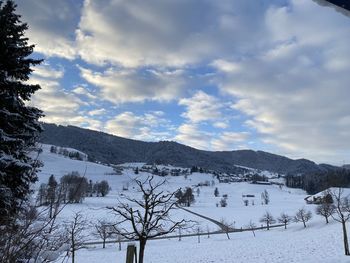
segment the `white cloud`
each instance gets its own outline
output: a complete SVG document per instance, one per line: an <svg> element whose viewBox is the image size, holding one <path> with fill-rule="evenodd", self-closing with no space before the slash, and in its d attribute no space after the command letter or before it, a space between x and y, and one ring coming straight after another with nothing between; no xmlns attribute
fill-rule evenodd
<svg viewBox="0 0 350 263"><path fill-rule="evenodd" d="M225 129L229 127L229 123L224 121L216 121L218 122L214 122L213 125L214 127L218 128Z"/></svg>
<svg viewBox="0 0 350 263"><path fill-rule="evenodd" d="M207 63L221 57L231 57L235 52L244 53L256 46L256 42L264 36L263 15L270 3L262 3L258 4L247 1L203 1L199 2L194 0L182 1L140 1L136 2L128 1L110 1L85 1L79 26L76 34L79 54L87 62L100 65L110 63L127 67L138 67L147 65L168 66L178 67L190 64ZM276 4L283 1L275 0L270 2Z"/></svg>
<svg viewBox="0 0 350 263"><path fill-rule="evenodd" d="M222 151L226 150L230 151L231 150L235 150L238 148L248 148L241 145L241 143L245 143L248 139L249 137L249 133L247 132L225 132L221 134L218 137L211 140L211 149L213 150Z"/></svg>
<svg viewBox="0 0 350 263"><path fill-rule="evenodd" d="M39 67L34 73L29 82L33 84L40 84L41 88L33 96L30 104L44 111L45 116L42 119L42 121L59 124L68 125L66 124L81 126L97 130L100 130L102 126L100 121L81 115L79 111L81 106L86 104L86 102L82 101L77 97L61 88L60 80L63 76L63 70L56 70L46 64Z"/></svg>
<svg viewBox="0 0 350 263"><path fill-rule="evenodd" d="M179 100L179 105L183 105L187 107L186 111L181 115L186 118L190 121L194 123L205 121L214 121L222 117L221 110L223 103L217 98L206 93L202 91L198 91L190 98L184 98Z"/></svg>
<svg viewBox="0 0 350 263"><path fill-rule="evenodd" d="M92 100L96 100L98 98L97 96L92 94L86 87L82 86L78 86L72 90L72 92L78 95L82 95L87 97L88 98Z"/></svg>
<svg viewBox="0 0 350 263"><path fill-rule="evenodd" d="M30 40L30 43L36 44L35 51L45 54L47 56L54 56L63 57L68 59L72 59L76 56L75 39L74 33L78 23L80 9L78 1L57 1L37 0L33 1L23 0L17 0L16 3L18 6L18 11L23 17L22 21L28 23L29 27L27 34Z"/></svg>
<svg viewBox="0 0 350 263"><path fill-rule="evenodd" d="M328 8L321 7L312 2L295 0L290 7L272 8L266 13L266 26L273 45L268 46L266 50L239 62L239 67L244 74L222 70L222 77L219 83L222 91L232 95L236 98L233 107L248 115L249 119L246 124L256 129L262 136L262 140L266 143L278 146L280 153L299 158L304 157L313 159L317 161L329 161L340 164L342 160L350 158L347 151L350 147L348 136L345 131L350 130L350 113L348 100L350 76L346 73L350 65L350 47L347 42L350 37L350 20Z"/></svg>
<svg viewBox="0 0 350 263"><path fill-rule="evenodd" d="M241 69L238 63L231 62L223 59L217 59L212 62L211 65L221 71L226 72L239 72Z"/></svg>
<svg viewBox="0 0 350 263"><path fill-rule="evenodd" d="M103 108L99 109L97 109L89 111L88 114L91 116L97 116L106 114L106 110Z"/></svg>
<svg viewBox="0 0 350 263"><path fill-rule="evenodd" d="M201 150L212 150L216 151L235 150L238 148L248 148L241 145L245 144L248 139L250 134L247 132L229 132L217 133L205 131L197 124L191 123L184 123L177 128L177 134L174 138L174 140Z"/></svg>
<svg viewBox="0 0 350 263"><path fill-rule="evenodd" d="M42 77L40 78L58 79L62 78L64 74L64 70L63 68L56 70L58 69L54 69L48 64L44 64L34 67L34 71L31 73L35 76Z"/></svg>
<svg viewBox="0 0 350 263"><path fill-rule="evenodd" d="M199 149L204 149L209 150L210 146L208 142L212 138L212 134L208 132L202 131L200 128L197 124L189 123L184 123L178 127L177 132L178 133L174 138L174 140L192 147Z"/></svg>
<svg viewBox="0 0 350 263"><path fill-rule="evenodd" d="M99 72L93 72L92 70L80 67L81 75L86 81L100 88L100 97L113 103L138 102L142 102L146 100L163 101L168 101L177 98L184 92L185 84L183 72L179 70L170 71L164 70L166 71L147 70L142 72L134 69L119 69L111 68L101 73Z"/></svg>
<svg viewBox="0 0 350 263"><path fill-rule="evenodd" d="M112 119L106 122L104 129L108 132L118 136L136 139L141 140L152 141L167 140L170 136L169 130L170 126L169 122L165 119L161 117L156 113L150 112L139 116L127 111L119 114Z"/></svg>

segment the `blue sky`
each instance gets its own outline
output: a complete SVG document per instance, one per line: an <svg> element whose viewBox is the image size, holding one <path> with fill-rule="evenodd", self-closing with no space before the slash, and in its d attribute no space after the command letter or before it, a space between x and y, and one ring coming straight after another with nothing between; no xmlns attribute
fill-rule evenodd
<svg viewBox="0 0 350 263"><path fill-rule="evenodd" d="M307 158L315 161L337 164L350 163L349 147L350 111L349 103L350 63L350 19L331 8L320 6L311 0L273 0L249 1L245 0L215 1L204 0L168 1L159 0L139 1L105 0L101 1L84 0L17 0L18 11L30 28L27 34L31 43L36 44L35 55L45 59L45 63L35 69L30 82L41 84L42 89L33 96L31 103L45 111L44 121L65 125L73 125L103 131L124 137L149 141L172 140L201 149L216 150L254 149L268 151L294 158Z"/></svg>

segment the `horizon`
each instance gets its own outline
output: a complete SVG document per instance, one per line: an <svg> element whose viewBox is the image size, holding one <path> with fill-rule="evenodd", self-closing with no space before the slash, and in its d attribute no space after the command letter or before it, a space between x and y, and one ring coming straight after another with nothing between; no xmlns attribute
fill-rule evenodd
<svg viewBox="0 0 350 263"><path fill-rule="evenodd" d="M83 0L72 1L16 0L17 11L29 26L27 34L30 43L36 45L34 55L45 60L42 65L35 67L30 82L40 84L42 89L33 96L32 103L47 115L41 121L64 125L71 125L100 131L127 138L148 141L173 141L203 150L218 151L248 149L270 152L293 159L305 158L318 163L328 163L340 166L350 162L350 143L347 132L350 128L349 92L347 87L350 77L347 71L350 65L350 47L347 40L350 36L350 19L332 8L319 5L313 1L281 0L262 1L258 4L242 0L217 2L203 1L168 2L156 1L135 3L111 0L104 2Z"/></svg>

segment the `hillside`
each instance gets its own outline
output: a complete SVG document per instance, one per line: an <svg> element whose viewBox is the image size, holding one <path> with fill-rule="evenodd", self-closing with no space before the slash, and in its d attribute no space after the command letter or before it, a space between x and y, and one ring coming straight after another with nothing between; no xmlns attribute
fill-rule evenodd
<svg viewBox="0 0 350 263"><path fill-rule="evenodd" d="M168 262L176 263L193 262L234 262L242 263L249 262L269 262L273 263L290 262L291 257L295 263L310 262L320 262L325 263L338 262L343 263L347 262L347 257L343 255L341 225L332 219L329 224L325 224L324 218L314 215L305 228L299 223L290 222L287 228L279 227L268 230L256 230L255 235L250 231L230 233L230 240L223 234L211 234L208 239L206 231L214 232L218 230L218 226L209 221L180 209L176 209L171 212L172 219L184 219L196 221L200 230L204 234L200 239L200 244L197 236L187 237L183 236L180 243L178 238L157 240L150 240L147 245L145 255L147 262L161 263ZM194 173L187 176L167 176L163 190L171 191L192 186L196 194L194 203L186 209L216 220L223 220L234 224L237 229L246 228L250 221L257 226L261 225L260 218L267 210L276 218L282 211L292 216L299 208L304 207L314 213L316 205L306 205L305 201L306 193L302 190L274 185L259 185L246 182L236 183L221 183L210 174L202 173ZM72 171L77 171L89 180L98 181L107 180L111 187L110 193L104 197L85 197L82 203L65 204L56 221L62 223L71 221L76 212L82 212L86 221L86 226L83 230L85 242L102 241L99 237L94 234L94 225L100 220L113 221L117 219L116 215L111 213L105 206L116 206L120 200L126 202L125 196L140 198L140 193L137 188L134 179L145 180L150 174L146 172L134 173L132 166L138 166L134 163L123 165L122 174L115 174L111 167L86 161L73 160L64 156L50 152L50 145L43 145L43 150L39 157L44 165L38 174L39 180L37 184L37 190L41 183L46 183L49 175L53 174L58 181L65 174ZM111 262L117 258L121 262L125 262L126 249L129 242L122 242L120 252L115 243L109 244L103 249L101 244L87 245L78 251L76 257L77 262L95 263L100 262ZM270 200L269 204L261 204L261 192L266 190L269 194ZM216 207L223 195L227 195L227 207ZM244 205L242 194L251 194L248 205ZM197 187L197 185L206 181L213 181L214 185ZM219 190L220 196L213 196L215 187ZM190 229L182 233L187 234L193 233L197 229ZM65 253L54 262L62 262ZM156 181L165 179L164 177L154 176ZM128 190L122 188L126 185L130 186ZM170 235L178 235L177 231ZM115 240L112 236L108 241Z"/></svg>
<svg viewBox="0 0 350 263"><path fill-rule="evenodd" d="M171 141L151 142L147 142L129 139L73 126L65 126L43 123L45 131L41 135L40 141L44 143L74 148L83 152L87 153L90 159L97 161L116 164L128 162L140 162L164 164L169 164L184 167L199 166L208 169L234 173L238 168L233 165L239 165L284 174L291 173L295 174L300 173L317 172L329 169L333 166L319 165L309 160L303 159L293 160L289 158L261 151L245 150L215 152L199 150L194 148Z"/></svg>

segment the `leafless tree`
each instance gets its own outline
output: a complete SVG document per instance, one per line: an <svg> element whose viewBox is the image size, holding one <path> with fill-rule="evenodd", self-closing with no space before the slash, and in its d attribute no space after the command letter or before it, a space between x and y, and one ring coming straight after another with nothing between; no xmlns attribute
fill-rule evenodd
<svg viewBox="0 0 350 263"><path fill-rule="evenodd" d="M207 226L206 228L207 232L207 238L210 238L210 229L208 225Z"/></svg>
<svg viewBox="0 0 350 263"><path fill-rule="evenodd" d="M312 212L310 211L308 211L304 208L300 208L302 209L299 209L296 213L294 217L294 221L297 222L302 222L304 226L305 229L306 227L306 222L308 222L312 217Z"/></svg>
<svg viewBox="0 0 350 263"><path fill-rule="evenodd" d="M103 248L105 248L105 244L107 239L111 237L115 232L115 230L113 226L113 223L108 222L104 220L97 220L99 221L95 224L94 225L95 230L94 234L98 237L102 239L103 243Z"/></svg>
<svg viewBox="0 0 350 263"><path fill-rule="evenodd" d="M267 190L265 188L264 192L261 193L261 198L263 202L263 203L267 205L270 201L269 194Z"/></svg>
<svg viewBox="0 0 350 263"><path fill-rule="evenodd" d="M344 191L341 187L336 189L328 191L331 195L333 199L333 203L335 208L333 213L331 215L332 218L336 221L341 223L342 225L344 248L345 255L350 255L348 239L347 235L346 222L348 222L350 218L350 203L348 198L349 197L344 195Z"/></svg>
<svg viewBox="0 0 350 263"><path fill-rule="evenodd" d="M83 247L83 243L85 242L86 237L84 234L87 225L87 221L84 218L81 212L77 212L70 221L66 222L65 227L67 240L68 244L69 242L70 248L69 252L71 252L72 259L72 263L75 263L75 255L76 251Z"/></svg>
<svg viewBox="0 0 350 263"><path fill-rule="evenodd" d="M196 230L198 239L198 243L200 243L200 235L202 231L202 230L199 225L198 227L197 225Z"/></svg>
<svg viewBox="0 0 350 263"><path fill-rule="evenodd" d="M264 215L260 218L259 222L264 223L266 224L267 228L268 231L270 228L270 224L272 224L276 222L276 221L270 212L266 211Z"/></svg>
<svg viewBox="0 0 350 263"><path fill-rule="evenodd" d="M256 234L255 236L255 230L257 226L256 225L252 220L250 220L248 225L245 227L251 230L255 238Z"/></svg>
<svg viewBox="0 0 350 263"><path fill-rule="evenodd" d="M139 240L139 263L143 263L145 246L149 239L166 235L173 232L181 227L182 229L187 226L190 222L185 220L175 221L170 217L170 212L175 209L177 209L176 204L175 192L171 193L160 190L166 181L154 182L154 176L146 177L146 180L135 179L136 186L141 195L139 199L132 197L124 196L125 200L123 202L119 200L119 202L116 207L107 207L116 214L119 220L117 225L120 229L120 234L125 238L129 240ZM124 226L129 223L128 227Z"/></svg>
<svg viewBox="0 0 350 263"><path fill-rule="evenodd" d="M1 237L0 242L0 262L50 262L55 261L66 248L65 244L65 240L59 225L55 221L55 217L50 218L48 208L42 210L38 212L35 208L25 205L17 215L17 222L9 222L7 225L0 228L0 233Z"/></svg>
<svg viewBox="0 0 350 263"><path fill-rule="evenodd" d="M277 219L279 223L283 223L285 227L286 230L287 228L287 224L292 221L293 218L287 214L283 212Z"/></svg>
<svg viewBox="0 0 350 263"><path fill-rule="evenodd" d="M228 222L224 219L222 218L220 221L221 226L220 226L222 231L226 233L227 238L230 239L229 232L233 230L234 230L234 223Z"/></svg>
<svg viewBox="0 0 350 263"><path fill-rule="evenodd" d="M327 224L329 223L329 219L328 219L335 211L335 206L333 204L325 202L323 202L317 206L316 209L316 214L324 217L325 219Z"/></svg>

